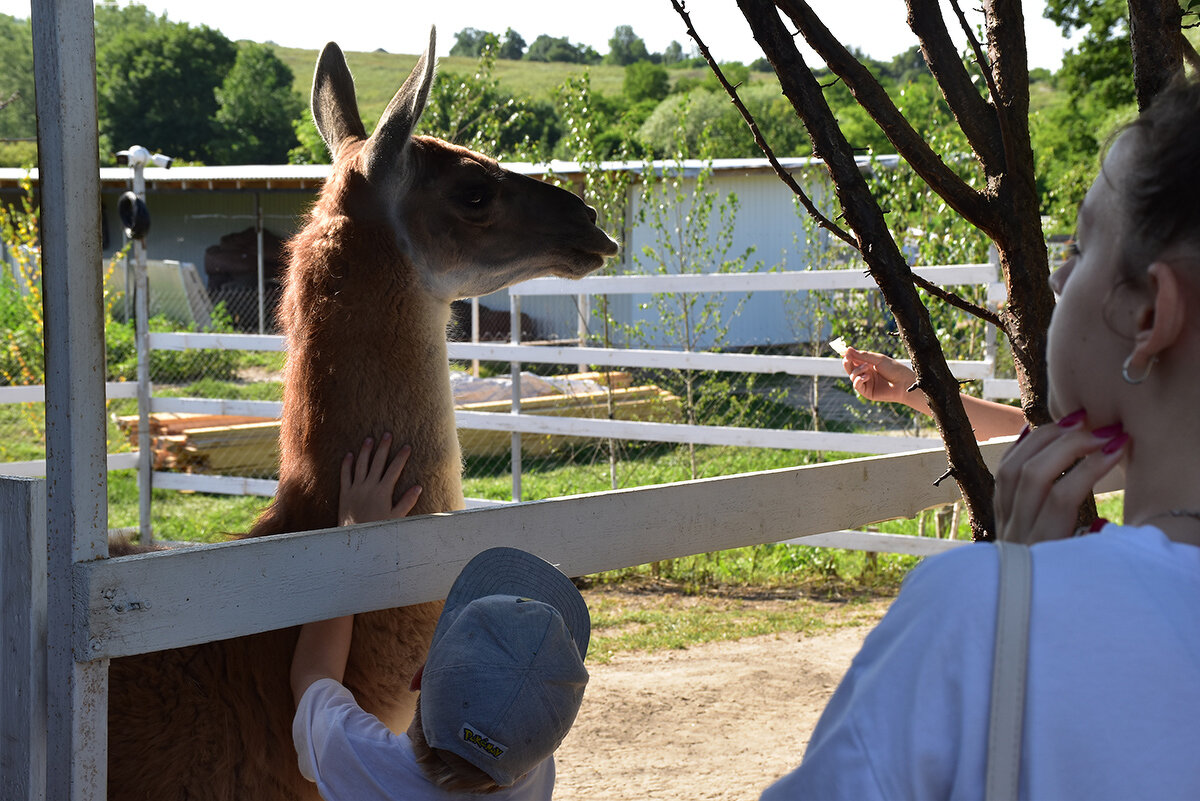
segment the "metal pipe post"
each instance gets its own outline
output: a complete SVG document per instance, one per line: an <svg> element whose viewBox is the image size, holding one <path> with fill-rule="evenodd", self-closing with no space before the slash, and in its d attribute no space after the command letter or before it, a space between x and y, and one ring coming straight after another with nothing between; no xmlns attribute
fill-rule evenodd
<svg viewBox="0 0 1200 801"><path fill-rule="evenodd" d="M512 500L518 503L522 498L521 476L522 470L521 435L519 431L513 431L511 439ZM512 389L511 404L511 414L517 415L521 414L521 362L513 361L510 368ZM513 343L519 345L521 341L520 308L520 296L510 291L510 338Z"/></svg>
<svg viewBox="0 0 1200 801"><path fill-rule="evenodd" d="M149 314L149 293L146 246L143 239L134 239L132 249L135 291L135 345L137 360L137 400L139 420L138 431L138 459L139 539L142 544L149 545L153 543L151 500L154 462L151 441L150 409L152 392L150 381ZM144 167L136 164L133 168L133 192L142 200L145 195Z"/></svg>

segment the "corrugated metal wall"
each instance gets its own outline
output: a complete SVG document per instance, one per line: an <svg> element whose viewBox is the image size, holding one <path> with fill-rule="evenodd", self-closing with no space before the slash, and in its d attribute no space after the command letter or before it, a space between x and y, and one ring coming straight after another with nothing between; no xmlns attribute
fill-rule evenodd
<svg viewBox="0 0 1200 801"><path fill-rule="evenodd" d="M316 193L293 190L269 190L211 191L206 189L157 191L150 186L146 198L152 222L147 241L148 258L191 262L207 285L204 251L228 234L254 229L256 196L262 211L264 228L284 239L297 230ZM804 223L795 210L792 193L773 173L722 168L713 173L707 186L720 200L735 193L740 204L728 257L740 254L748 247L754 248L746 263L753 270L802 270L807 268ZM723 316L729 322L725 348L791 344L811 339L805 298L774 292L744 298L731 293L724 298ZM572 298L530 298L523 301L522 311L532 319L538 339L574 339L578 333L578 302ZM631 228L623 253L623 272L657 271L659 267L642 252L645 247L659 253L658 237L665 235L644 222ZM649 296L615 296L608 299L611 316L621 324L655 323L653 304L643 310ZM106 235L106 257L122 245L123 237L116 210L119 191L106 191L102 199ZM632 343L618 330L611 336L615 344L639 344L650 347L680 347L667 333L649 331ZM507 312L509 305L508 292L502 291L480 299L484 307ZM631 191L631 219L635 219L641 200L637 185ZM593 314L589 325L594 342L602 335L602 325ZM714 212L708 239L715 242L719 225ZM685 192L694 191L695 178L684 178ZM703 272L715 271L715 265L704 265ZM667 272L678 272L678 266L666 266ZM740 314L732 314L741 303Z"/></svg>

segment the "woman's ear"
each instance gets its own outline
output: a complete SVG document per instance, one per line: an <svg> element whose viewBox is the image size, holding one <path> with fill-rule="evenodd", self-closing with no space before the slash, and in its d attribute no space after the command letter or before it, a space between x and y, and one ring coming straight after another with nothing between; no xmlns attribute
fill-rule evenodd
<svg viewBox="0 0 1200 801"><path fill-rule="evenodd" d="M1150 289L1146 304L1138 313L1134 335L1134 347L1129 359L1132 365L1143 365L1158 357L1160 353L1176 342L1185 329L1187 305L1184 296L1184 286L1176 268L1166 262L1160 261L1151 265L1148 270Z"/></svg>

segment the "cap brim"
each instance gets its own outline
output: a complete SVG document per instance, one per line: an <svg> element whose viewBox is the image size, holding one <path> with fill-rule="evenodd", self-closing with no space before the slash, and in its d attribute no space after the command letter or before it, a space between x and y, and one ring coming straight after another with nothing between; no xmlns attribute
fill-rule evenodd
<svg viewBox="0 0 1200 801"><path fill-rule="evenodd" d="M457 577L445 601L445 608L436 628L432 642L436 645L449 621L456 617L456 612L474 600L493 595L505 595L528 598L548 604L558 611L578 647L580 659L585 659L590 637L590 616L583 598L569 577L548 562L530 553L515 548L498 547L483 551L470 560Z"/></svg>

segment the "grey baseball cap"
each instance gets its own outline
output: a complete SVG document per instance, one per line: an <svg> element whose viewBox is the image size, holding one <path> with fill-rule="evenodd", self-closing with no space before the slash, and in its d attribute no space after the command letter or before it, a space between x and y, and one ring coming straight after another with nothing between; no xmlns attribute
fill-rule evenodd
<svg viewBox="0 0 1200 801"><path fill-rule="evenodd" d="M581 595L566 574L535 555L513 548L492 548L477 555L462 570L451 589L436 628L421 680L421 718L428 745L452 752L484 771L502 786L508 787L554 752L574 722L588 678L583 662L590 635L590 616Z"/></svg>

